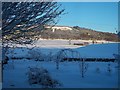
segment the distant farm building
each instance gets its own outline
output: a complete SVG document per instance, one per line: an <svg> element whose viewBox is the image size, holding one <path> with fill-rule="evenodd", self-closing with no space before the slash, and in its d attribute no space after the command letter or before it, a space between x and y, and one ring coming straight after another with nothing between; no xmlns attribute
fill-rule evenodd
<svg viewBox="0 0 120 90"><path fill-rule="evenodd" d="M53 31L54 32L56 30L72 30L72 28L67 26L56 26L50 27L52 26L47 26L44 28L49 28L47 29L51 28Z"/></svg>

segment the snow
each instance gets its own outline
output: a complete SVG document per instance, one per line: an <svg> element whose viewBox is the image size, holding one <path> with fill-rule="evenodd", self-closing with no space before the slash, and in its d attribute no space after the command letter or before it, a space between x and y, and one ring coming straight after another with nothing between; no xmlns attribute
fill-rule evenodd
<svg viewBox="0 0 120 90"><path fill-rule="evenodd" d="M36 51L43 54L44 57L49 56L50 52L53 56L55 55L59 52L61 52L59 51L65 49L69 49L71 50L67 50L67 56L70 57L73 55L75 55L72 57L76 57L78 55L74 53L74 54L70 51L72 50L74 52L78 53L80 58L114 58L114 55L112 54L118 54L118 46L120 43L106 43L104 44L92 44L87 46L79 47L75 47L74 45L74 48L66 47L64 45L64 49L63 47L57 47L59 48L55 47L48 47L50 46L46 47L48 46L44 47L37 47L33 49L33 55L35 52ZM25 58L30 57L30 53L28 53L32 51L28 50L32 47L27 48L29 47L25 48L27 47L19 47L11 50L8 51L11 52L7 55L11 58L14 57L20 58L27 57Z"/></svg>
<svg viewBox="0 0 120 90"><path fill-rule="evenodd" d="M117 70L116 65L117 67L117 63L109 62L91 62L87 62L89 66L84 78L81 77L80 66L79 68L80 63L78 62L61 62L60 64L60 68L58 71L56 68L55 62L37 62L33 60L17 60L13 61L11 60L8 65L5 65L3 72L3 89L4 87L7 88L41 88L41 86L39 85L29 85L27 75L26 73L28 72L28 67L42 67L46 69L50 72L51 77L59 81L62 85L62 86L58 88L117 88L118 77ZM111 72L109 72L107 71L107 67L108 63L112 64L111 65ZM98 72L95 70L99 67L100 68L100 72Z"/></svg>
<svg viewBox="0 0 120 90"><path fill-rule="evenodd" d="M118 54L118 47L120 44L120 43L109 43L105 44L95 44L89 45L85 47L81 47L76 49L79 53L80 52L81 57L92 58L114 58L113 54Z"/></svg>
<svg viewBox="0 0 120 90"><path fill-rule="evenodd" d="M83 58L114 58L113 54L118 54L118 46L120 43L112 43L96 44L92 44L87 46L79 47L81 46L68 45L64 42L65 43L58 43L58 41L54 42L57 43L54 45L50 43L52 42L48 42L42 41L45 43L49 43L48 45L46 44L42 46L40 45L41 43L36 42L36 47L32 49L30 49L34 46L29 45L26 47L18 44L16 48L10 48L7 54L10 60L9 59L8 64L4 65L3 74L3 88L40 88L43 86L34 84L35 85L29 85L28 81L27 74L29 67L42 67L48 70L48 71L53 79L55 79L63 85L57 88L117 88L118 86L118 70L117 66L118 66L117 62L84 62L88 64L88 68L86 72L85 71L85 76L83 79L81 76L81 71L80 67L81 63L80 61L73 61L69 62L69 61L60 62L60 68L58 71L56 68L56 63L54 62L56 59L56 55L61 55L57 53L61 52L59 51L66 49L66 54L64 54L68 57L71 57L73 54L73 57L77 57L77 53L78 54ZM34 60L39 58L42 59L46 60L44 61L36 61ZM109 73L108 68L108 63L110 66L111 71ZM19 58L13 60L12 58ZM32 58L30 59L26 59L30 57ZM49 61L50 57L52 61ZM76 53L71 53L71 51Z"/></svg>

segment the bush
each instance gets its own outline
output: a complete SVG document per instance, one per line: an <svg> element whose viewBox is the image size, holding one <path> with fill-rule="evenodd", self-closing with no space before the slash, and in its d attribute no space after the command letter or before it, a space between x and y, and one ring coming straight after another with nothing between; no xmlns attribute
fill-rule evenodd
<svg viewBox="0 0 120 90"><path fill-rule="evenodd" d="M48 88L53 88L59 86L60 86L60 84L57 80L53 80L46 69L34 67L32 69L30 66L28 73L27 72L28 77L28 81L30 85L33 84L38 84L43 86L41 87Z"/></svg>

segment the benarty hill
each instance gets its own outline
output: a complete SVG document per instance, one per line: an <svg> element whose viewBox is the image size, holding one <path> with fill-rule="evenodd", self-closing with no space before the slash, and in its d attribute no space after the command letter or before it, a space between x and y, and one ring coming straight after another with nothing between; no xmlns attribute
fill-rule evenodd
<svg viewBox="0 0 120 90"><path fill-rule="evenodd" d="M82 28L78 26L71 27L65 26L55 26L51 28L48 27L39 34L41 34L41 38L46 39L74 39L89 40L99 40L114 41L118 41L118 37L117 34L113 33L105 32L101 32L90 29L84 28Z"/></svg>

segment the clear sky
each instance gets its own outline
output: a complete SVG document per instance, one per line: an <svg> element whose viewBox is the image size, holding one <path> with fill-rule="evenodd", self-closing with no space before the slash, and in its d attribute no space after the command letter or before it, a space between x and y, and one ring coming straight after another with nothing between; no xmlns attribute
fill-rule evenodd
<svg viewBox="0 0 120 90"><path fill-rule="evenodd" d="M68 14L62 15L59 21L58 25L73 26L77 26L93 29L98 31L109 32L115 33L118 27L118 3L116 2L58 2L63 5L62 6L64 9L65 7L65 12L68 12Z"/></svg>

